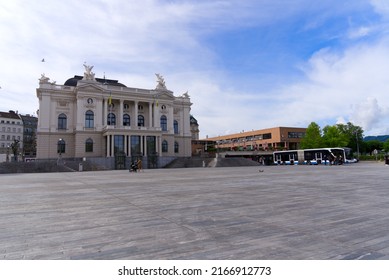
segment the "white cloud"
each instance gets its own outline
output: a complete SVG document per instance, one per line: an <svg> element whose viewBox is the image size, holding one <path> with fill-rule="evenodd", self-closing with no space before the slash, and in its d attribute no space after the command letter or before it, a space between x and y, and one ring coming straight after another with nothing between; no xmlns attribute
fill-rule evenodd
<svg viewBox="0 0 389 280"><path fill-rule="evenodd" d="M378 127L382 127L382 120L386 121L386 124L388 124L389 114L389 107L384 107L380 106L377 99L372 97L368 97L360 103L354 105L352 115L351 113L350 119L353 123L358 125L364 128L365 130L370 131L374 130ZM385 131L388 129L386 127Z"/></svg>
<svg viewBox="0 0 389 280"><path fill-rule="evenodd" d="M370 2L374 8L377 13L381 14L381 15L386 17L389 16L389 2L385 0L370 0Z"/></svg>
<svg viewBox="0 0 389 280"><path fill-rule="evenodd" d="M226 69L220 69L217 62L223 58L207 44L207 38L241 28L264 26L272 32L271 27L287 25L291 19L304 18L302 25L311 30L324 26L332 12L342 16L346 9L358 11L361 2L349 1L347 5L339 5L339 1L326 1L313 4L310 0L286 1L205 1L163 1L151 0L126 2L115 0L85 1L42 1L38 4L32 1L13 0L0 4L0 56L2 64L0 71L0 111L18 110L24 113L32 113L39 107L35 93L41 72L61 84L74 75L83 73L83 62L93 65L97 76L115 79L130 87L155 88L154 72L164 75L168 87L178 95L188 90L193 102L192 112L199 122L202 137L275 126L306 126L312 121L318 121L355 118L354 110L369 97L377 101L377 108L381 108L381 126L385 124L387 101L386 95L389 91L389 44L383 39L377 43L349 46L342 52L335 48L320 46L321 50L314 53L303 69L305 76L298 81L291 83L289 77L295 74L266 73L278 82L262 80L242 68L242 77L236 77ZM367 38L376 31L377 25L357 24L346 31L348 38ZM360 121L369 125L372 130L380 127L373 121L367 121L375 118L366 113ZM371 1L382 15L386 13L386 1ZM263 87L265 83L272 84L271 89ZM248 87L248 77L253 77ZM47 62L41 63L43 57Z"/></svg>
<svg viewBox="0 0 389 280"><path fill-rule="evenodd" d="M364 37L368 35L372 32L372 27L362 26L355 29L351 29L349 32L349 36L351 39L355 39Z"/></svg>

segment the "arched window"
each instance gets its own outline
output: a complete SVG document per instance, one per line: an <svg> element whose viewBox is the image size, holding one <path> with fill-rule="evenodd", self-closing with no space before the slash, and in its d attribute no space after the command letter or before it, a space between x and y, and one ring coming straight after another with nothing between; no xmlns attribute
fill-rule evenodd
<svg viewBox="0 0 389 280"><path fill-rule="evenodd" d="M93 128L94 126L94 115L93 111L89 110L85 113L85 127L88 128Z"/></svg>
<svg viewBox="0 0 389 280"><path fill-rule="evenodd" d="M168 142L165 140L163 140L162 145L162 152L168 152Z"/></svg>
<svg viewBox="0 0 389 280"><path fill-rule="evenodd" d="M66 149L65 148L66 144L64 140L63 139L59 139L57 143L57 153L60 154L65 153Z"/></svg>
<svg viewBox="0 0 389 280"><path fill-rule="evenodd" d="M178 121L176 120L175 119L173 124L174 128L174 132L175 134L179 134Z"/></svg>
<svg viewBox="0 0 389 280"><path fill-rule="evenodd" d="M114 113L109 113L107 119L107 125L116 125L116 117Z"/></svg>
<svg viewBox="0 0 389 280"><path fill-rule="evenodd" d="M90 138L88 138L85 142L85 152L93 152L93 140Z"/></svg>
<svg viewBox="0 0 389 280"><path fill-rule="evenodd" d="M175 142L174 145L174 151L175 153L179 153L179 146L178 142Z"/></svg>
<svg viewBox="0 0 389 280"><path fill-rule="evenodd" d="M167 117L164 115L162 115L160 119L160 124L162 131L167 131Z"/></svg>
<svg viewBox="0 0 389 280"><path fill-rule="evenodd" d="M123 126L130 126L130 116L128 114L124 114L123 117Z"/></svg>
<svg viewBox="0 0 389 280"><path fill-rule="evenodd" d="M61 113L58 117L58 129L67 129L67 117L66 115L62 113L62 115Z"/></svg>
<svg viewBox="0 0 389 280"><path fill-rule="evenodd" d="M144 116L142 115L138 115L138 125L139 127L143 127L145 124L144 120Z"/></svg>

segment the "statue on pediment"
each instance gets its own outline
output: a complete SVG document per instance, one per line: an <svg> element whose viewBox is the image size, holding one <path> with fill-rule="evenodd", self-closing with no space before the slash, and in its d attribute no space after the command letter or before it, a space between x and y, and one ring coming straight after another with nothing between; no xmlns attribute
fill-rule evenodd
<svg viewBox="0 0 389 280"><path fill-rule="evenodd" d="M83 65L85 69L83 80L90 80L94 81L95 79L95 73L92 72L92 70L94 66L91 66L87 65L84 63Z"/></svg>
<svg viewBox="0 0 389 280"><path fill-rule="evenodd" d="M44 73L42 75L41 73L41 78L39 80L39 84L48 84L50 79L49 77L46 77Z"/></svg>
<svg viewBox="0 0 389 280"><path fill-rule="evenodd" d="M156 74L157 79L157 83L156 90L167 90L165 83L165 81L162 75L156 73L155 76Z"/></svg>

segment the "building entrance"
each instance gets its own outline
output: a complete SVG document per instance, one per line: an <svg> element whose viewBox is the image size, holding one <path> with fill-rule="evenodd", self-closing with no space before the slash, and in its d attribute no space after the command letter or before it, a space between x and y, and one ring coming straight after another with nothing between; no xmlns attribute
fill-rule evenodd
<svg viewBox="0 0 389 280"><path fill-rule="evenodd" d="M115 169L119 170L124 169L126 169L126 156L124 152L117 152L115 155Z"/></svg>

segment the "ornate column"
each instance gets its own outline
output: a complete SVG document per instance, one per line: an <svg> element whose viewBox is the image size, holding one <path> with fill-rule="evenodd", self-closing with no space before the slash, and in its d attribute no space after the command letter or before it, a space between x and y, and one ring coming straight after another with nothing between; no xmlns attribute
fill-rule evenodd
<svg viewBox="0 0 389 280"><path fill-rule="evenodd" d="M144 147L143 149L144 145L144 136L142 135L140 135L140 152L143 157L144 153Z"/></svg>
<svg viewBox="0 0 389 280"><path fill-rule="evenodd" d="M173 123L174 121L174 110L173 106L169 106L168 109L168 117L167 124L168 132L170 133L174 133Z"/></svg>
<svg viewBox="0 0 389 280"><path fill-rule="evenodd" d="M118 127L123 127L123 108L124 104L122 103L125 102L121 99L118 101L120 102L119 111L119 116L117 122Z"/></svg>
<svg viewBox="0 0 389 280"><path fill-rule="evenodd" d="M158 107L155 103L154 108L154 128L160 127L159 118L160 120L159 113L159 105Z"/></svg>
<svg viewBox="0 0 389 280"><path fill-rule="evenodd" d="M138 127L138 101L134 101L134 127Z"/></svg>
<svg viewBox="0 0 389 280"><path fill-rule="evenodd" d="M153 126L152 111L153 105L152 107L152 102L149 102L149 121L148 123L150 128L154 127Z"/></svg>
<svg viewBox="0 0 389 280"><path fill-rule="evenodd" d="M107 135L106 138L106 157L109 157L110 149L110 135Z"/></svg>
<svg viewBox="0 0 389 280"><path fill-rule="evenodd" d="M103 101L103 117L102 122L104 127L105 126L107 125L107 121L108 107L107 109L108 105L107 99L104 98Z"/></svg>
<svg viewBox="0 0 389 280"><path fill-rule="evenodd" d="M77 97L77 109L76 107L77 113L76 130L81 131L79 130L83 130L84 125L83 110L83 99L81 97Z"/></svg>
<svg viewBox="0 0 389 280"><path fill-rule="evenodd" d="M109 156L113 157L115 153L114 152L114 135L111 135L111 155Z"/></svg>
<svg viewBox="0 0 389 280"><path fill-rule="evenodd" d="M128 136L126 135L124 135L124 151L126 156L128 156L128 149L127 140Z"/></svg>

